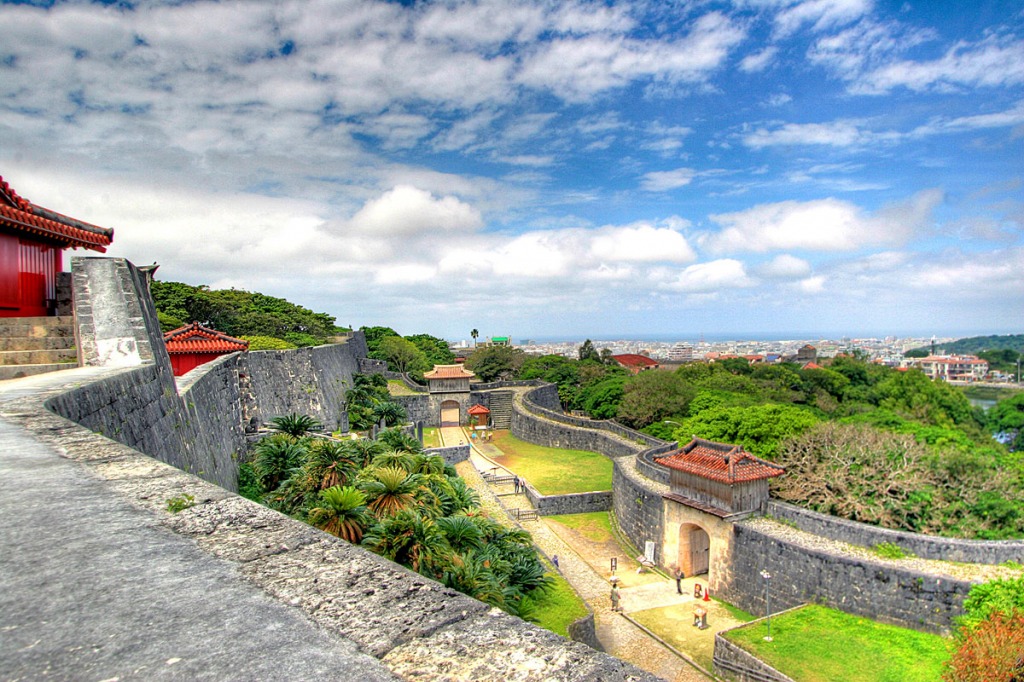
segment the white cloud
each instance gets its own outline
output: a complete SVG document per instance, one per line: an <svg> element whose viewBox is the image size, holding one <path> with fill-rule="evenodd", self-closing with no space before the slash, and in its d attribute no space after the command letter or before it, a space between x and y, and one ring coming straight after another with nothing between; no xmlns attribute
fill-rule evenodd
<svg viewBox="0 0 1024 682"><path fill-rule="evenodd" d="M426 191L410 186L398 186L365 204L351 219L350 227L358 232L381 236L402 236L424 234L440 234L458 232L471 232L480 228L483 223L480 212L453 196L436 198Z"/></svg>
<svg viewBox="0 0 1024 682"><path fill-rule="evenodd" d="M758 52L750 54L741 60L739 66L740 70L748 73L761 71L768 67L774 60L778 52L778 47L770 46Z"/></svg>
<svg viewBox="0 0 1024 682"><path fill-rule="evenodd" d="M746 274L744 266L740 261L732 259L722 259L688 266L673 279L662 283L660 287L673 291L688 293L705 293L752 286L752 282Z"/></svg>
<svg viewBox="0 0 1024 682"><path fill-rule="evenodd" d="M942 193L936 190L926 190L901 203L884 207L871 216L852 203L831 198L805 202L789 201L758 205L741 212L712 215L711 219L724 227L720 232L704 235L702 242L714 252L763 252L798 249L814 251L846 251L874 245L903 243L915 232L922 229L929 221L933 210L942 200Z"/></svg>
<svg viewBox="0 0 1024 682"><path fill-rule="evenodd" d="M855 20L871 11L873 7L873 0L804 0L782 10L775 16L775 30L779 36L788 36L806 24L812 24L812 30L819 31L848 23Z"/></svg>
<svg viewBox="0 0 1024 682"><path fill-rule="evenodd" d="M777 146L814 145L841 147L857 147L872 144L896 141L901 137L899 133L891 132L874 132L866 128L863 121L846 119L823 123L807 123L801 124L789 123L771 128L761 127L743 135L742 140L745 145L754 149Z"/></svg>
<svg viewBox="0 0 1024 682"><path fill-rule="evenodd" d="M678 230L683 226L681 221L677 219L670 222L670 227L658 227L648 224L619 227L607 226L593 232L590 250L595 259L602 262L613 261L648 262L690 262L697 257L683 235Z"/></svg>
<svg viewBox="0 0 1024 682"><path fill-rule="evenodd" d="M793 279L805 277L811 273L811 266L807 261L788 254L780 254L770 261L764 264L757 269L757 274L763 277L771 279Z"/></svg>
<svg viewBox="0 0 1024 682"><path fill-rule="evenodd" d="M812 276L798 282L798 287L801 292L805 294L814 294L823 292L825 288L826 277L821 276Z"/></svg>
<svg viewBox="0 0 1024 682"><path fill-rule="evenodd" d="M940 58L929 61L902 60L883 65L859 76L852 90L864 94L881 94L902 86L913 91L940 90L965 87L1005 87L1024 83L1024 40L1004 39L992 36L977 44L960 42L953 46Z"/></svg>
<svg viewBox="0 0 1024 682"><path fill-rule="evenodd" d="M641 179L641 188L646 191L651 192L662 192L689 185L695 175L695 170L688 168L680 168L669 171L659 171L646 173Z"/></svg>

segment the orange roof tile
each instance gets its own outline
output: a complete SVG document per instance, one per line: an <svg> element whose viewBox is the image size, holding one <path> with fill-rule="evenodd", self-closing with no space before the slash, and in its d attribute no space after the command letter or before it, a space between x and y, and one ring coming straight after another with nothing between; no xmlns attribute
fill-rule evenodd
<svg viewBox="0 0 1024 682"><path fill-rule="evenodd" d="M656 458L657 462L667 467L726 484L749 482L769 478L783 474L786 470L780 466L756 457L738 446L720 443L694 438L691 442L677 451L666 456Z"/></svg>
<svg viewBox="0 0 1024 682"><path fill-rule="evenodd" d="M92 225L38 206L21 197L0 176L0 226L20 232L28 233L57 241L65 248L72 247L82 247L103 253L113 240L113 230Z"/></svg>
<svg viewBox="0 0 1024 682"><path fill-rule="evenodd" d="M428 379L452 379L471 378L477 376L472 372L467 370L460 363L455 365L435 365L431 371L424 373L424 378Z"/></svg>
<svg viewBox="0 0 1024 682"><path fill-rule="evenodd" d="M475 404L467 410L468 414L473 415L478 415L489 414L490 410L486 407L479 404Z"/></svg>
<svg viewBox="0 0 1024 682"><path fill-rule="evenodd" d="M217 353L221 354L247 350L249 345L247 341L231 337L221 332L206 327L197 322L194 322L164 334L164 340L169 354L200 353Z"/></svg>

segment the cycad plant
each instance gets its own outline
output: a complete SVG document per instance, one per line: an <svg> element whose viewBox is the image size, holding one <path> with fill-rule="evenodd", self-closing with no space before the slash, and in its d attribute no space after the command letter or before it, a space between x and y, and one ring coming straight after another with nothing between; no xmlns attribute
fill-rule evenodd
<svg viewBox="0 0 1024 682"><path fill-rule="evenodd" d="M282 435L277 435L260 440L254 447L253 452L252 467L258 478L263 489L269 491L275 490L282 481L289 477L290 471L300 465L306 453L305 445L301 442L294 441L290 436Z"/></svg>
<svg viewBox="0 0 1024 682"><path fill-rule="evenodd" d="M398 467L383 467L372 470L369 477L360 481L359 486L366 494L370 501L368 507L378 518L394 515L403 510L413 507L415 503L414 493L419 485L419 476L408 472Z"/></svg>
<svg viewBox="0 0 1024 682"><path fill-rule="evenodd" d="M310 524L347 541L356 544L362 541L364 530L372 520L365 505L365 495L353 486L335 486L322 491L319 496L319 505L309 511L308 518Z"/></svg>
<svg viewBox="0 0 1024 682"><path fill-rule="evenodd" d="M299 438L309 432L319 430L323 427L319 421L309 415L292 413L292 414L275 417L270 420L270 427L275 430L285 433L295 438Z"/></svg>

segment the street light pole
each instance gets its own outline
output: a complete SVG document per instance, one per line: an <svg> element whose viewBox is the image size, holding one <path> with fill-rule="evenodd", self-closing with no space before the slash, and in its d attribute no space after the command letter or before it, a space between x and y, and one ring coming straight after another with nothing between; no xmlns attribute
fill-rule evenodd
<svg viewBox="0 0 1024 682"><path fill-rule="evenodd" d="M771 635L770 622L770 612L769 589L769 583L772 575L766 570L762 570L760 573L765 582L766 617L767 627L767 635L763 639L768 642L774 641Z"/></svg>

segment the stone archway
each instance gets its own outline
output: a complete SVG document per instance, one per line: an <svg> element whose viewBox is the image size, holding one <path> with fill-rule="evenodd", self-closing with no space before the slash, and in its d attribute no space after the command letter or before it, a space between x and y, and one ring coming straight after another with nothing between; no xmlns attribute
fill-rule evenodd
<svg viewBox="0 0 1024 682"><path fill-rule="evenodd" d="M697 524L689 523L682 523L679 528L678 549L678 565L687 577L709 573L710 565L710 537L707 531Z"/></svg>
<svg viewBox="0 0 1024 682"><path fill-rule="evenodd" d="M441 403L440 410L440 427L460 426L460 405L458 401L454 400L446 400Z"/></svg>

